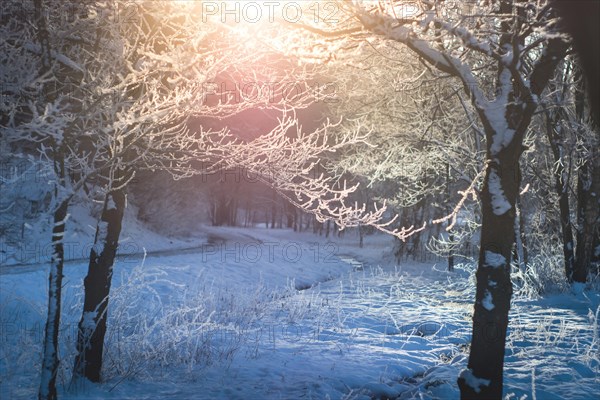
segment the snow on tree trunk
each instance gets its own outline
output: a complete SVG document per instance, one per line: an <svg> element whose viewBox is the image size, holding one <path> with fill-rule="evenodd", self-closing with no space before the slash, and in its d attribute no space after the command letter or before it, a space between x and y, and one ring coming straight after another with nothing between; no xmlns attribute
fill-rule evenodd
<svg viewBox="0 0 600 400"><path fill-rule="evenodd" d="M518 190L518 182L514 177L519 161L499 156L498 162L488 164L481 196L482 206L482 223L479 265L476 275L477 285L473 321L473 332L468 367L474 377L487 384L473 386L462 374L458 381L462 399L498 399L502 398L505 344L512 287L510 276L510 259L515 236L514 231L515 215L513 206L515 203Z"/></svg>
<svg viewBox="0 0 600 400"><path fill-rule="evenodd" d="M51 261L49 277L48 306L47 320L45 330L41 376L41 381L38 396L40 400L49 400L57 398L56 385L56 377L59 364L58 355L58 336L60 323L61 307L61 294L63 273L64 257L64 250L63 241L67 216L68 201L64 201L59 206L55 212L52 239L53 251Z"/></svg>
<svg viewBox="0 0 600 400"><path fill-rule="evenodd" d="M83 312L78 327L77 352L74 369L74 380L84 377L93 382L99 382L101 377L103 347L107 326L107 317L110 291L114 262L118 245L125 205L125 194L123 188L119 188L107 193L100 221L97 227L94 245L91 251L88 272L84 280L85 295Z"/></svg>

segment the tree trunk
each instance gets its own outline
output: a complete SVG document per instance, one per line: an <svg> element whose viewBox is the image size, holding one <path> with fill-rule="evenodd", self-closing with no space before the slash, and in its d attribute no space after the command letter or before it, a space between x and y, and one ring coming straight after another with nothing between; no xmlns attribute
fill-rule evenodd
<svg viewBox="0 0 600 400"><path fill-rule="evenodd" d="M229 206L228 221L228 225L231 226L237 226L237 222L238 202L237 197L233 197L230 201Z"/></svg>
<svg viewBox="0 0 600 400"><path fill-rule="evenodd" d="M294 209L293 218L293 231L295 232L299 232L299 220L298 222L300 212L298 210Z"/></svg>
<svg viewBox="0 0 600 400"><path fill-rule="evenodd" d="M244 222L244 228L246 228L250 226L250 221L252 213L251 205L250 201L247 201L246 204Z"/></svg>
<svg viewBox="0 0 600 400"><path fill-rule="evenodd" d="M420 254L421 246L421 241L422 231L419 231L411 236L413 246L412 249L412 260L417 261ZM414 225L418 227L418 226L422 226L424 218L425 198L419 200L419 201L415 207L415 220Z"/></svg>
<svg viewBox="0 0 600 400"><path fill-rule="evenodd" d="M38 396L40 400L51 400L57 398L56 385L56 377L59 363L58 356L58 336L60 323L61 309L61 295L63 274L64 256L64 251L63 240L64 236L68 205L68 201L63 201L54 213L54 222L52 238L53 253L52 253L49 277L48 306L47 319L45 329L44 343L41 376L41 382Z"/></svg>
<svg viewBox="0 0 600 400"><path fill-rule="evenodd" d="M522 250L523 263L525 268L527 269L529 264L528 242L527 238L525 218L521 204L521 196L519 195L518 199L519 215L519 219Z"/></svg>
<svg viewBox="0 0 600 400"><path fill-rule="evenodd" d="M454 263L455 265L454 258L454 249L452 245L450 248L450 252L448 256L448 271L453 273L454 269ZM454 240L454 237L453 233L449 233L448 238L448 239L451 244Z"/></svg>
<svg viewBox="0 0 600 400"><path fill-rule="evenodd" d="M577 190L578 194L578 215L579 229L577 235L577 242L576 259L573 271L573 281L582 283L586 282L589 270L596 250L595 246L600 235L600 153L597 148L590 148L591 155L580 171Z"/></svg>
<svg viewBox="0 0 600 400"><path fill-rule="evenodd" d="M74 368L74 379L84 377L93 382L99 382L101 375L103 349L107 323L107 312L114 262L118 245L125 205L125 195L123 187L107 193L100 221L97 227L94 245L90 253L88 273L84 280L85 292L83 314L78 326L77 355Z"/></svg>
<svg viewBox="0 0 600 400"><path fill-rule="evenodd" d="M58 353L58 342L61 312L61 298L64 258L64 235L69 199L60 201L54 213L54 222L52 234L52 242L53 250L50 267L49 275L47 320L45 326L43 354L41 370L41 378L38 396L39 400L53 400L57 398L56 383L56 377L59 364ZM34 18L37 30L37 38L39 42L41 51L41 66L39 74L43 76L51 71L51 57L50 36L48 32L44 9L42 0L34 0ZM64 188L66 175L64 154L62 145L53 141L54 155L54 168L57 180L55 188L55 197L57 201L60 194L59 188ZM53 95L49 95L41 101L53 102Z"/></svg>
<svg viewBox="0 0 600 400"><path fill-rule="evenodd" d="M565 161L564 135L563 128L560 124L560 120L562 116L566 116L560 108L552 114L546 110L546 135L548 139L555 163L554 172L554 179L556 192L559 196L559 208L561 228L563 251L565 274L570 283L572 282L574 269L575 260L574 237L571 219L569 195L570 181L570 175L565 168L566 160Z"/></svg>
<svg viewBox="0 0 600 400"><path fill-rule="evenodd" d="M452 212L450 204L451 195L450 184L450 164L446 162L446 212L448 216ZM450 251L448 255L448 271L453 273L454 269L454 250L453 246L450 246ZM448 240L451 244L454 240L454 235L449 231ZM449 226L451 222L449 220L447 224ZM438 224L438 228L440 228L442 224ZM439 238L439 229L437 235Z"/></svg>
<svg viewBox="0 0 600 400"><path fill-rule="evenodd" d="M277 204L276 193L274 189L272 189L272 196L271 200L272 204L271 211L271 229L275 229L276 220L277 216Z"/></svg>
<svg viewBox="0 0 600 400"><path fill-rule="evenodd" d="M525 271L527 267L527 255L526 244L525 242L526 238L524 232L524 217L522 213L522 209L521 204L520 195L517 195L515 206L515 211L516 213L514 225L515 245L515 260L520 270Z"/></svg>
<svg viewBox="0 0 600 400"><path fill-rule="evenodd" d="M483 188L481 193L482 213L481 242L478 269L476 273L477 285L473 319L473 326L471 346L467 372L463 371L458 381L461 392L461 399L501 399L503 387L503 367L512 285L510 278L510 259L515 236L514 231L515 216L514 209L518 188L518 160L510 162L510 146L504 152L505 156L498 155L498 163L488 162ZM502 201L501 190L507 203Z"/></svg>
<svg viewBox="0 0 600 400"><path fill-rule="evenodd" d="M358 228L359 234L359 248L363 248L364 238L364 229L361 224L360 226L359 224Z"/></svg>
<svg viewBox="0 0 600 400"><path fill-rule="evenodd" d="M497 113L480 108L478 104L474 103L486 132L486 171L481 196L482 217L481 236L478 269L476 273L476 299L474 307L472 338L468 366L461 374L458 380L462 399L502 399L503 389L503 370L506 336L512 291L510 275L510 259L514 241L515 207L521 179L519 159L523 151L523 139L538 105L530 98L522 96L528 92L527 88L506 77L512 75L503 64L498 64L498 94L506 95L503 126L498 125ZM548 41L529 78L531 91L527 96L532 95L539 97L553 75L558 63L566 54L567 44L560 39L554 38ZM499 10L501 14L515 16L501 21L500 46L523 45L522 39L514 36L515 26L519 26L525 12L524 1L501 0ZM493 144L506 137L507 131L498 133L497 129L511 129L510 140L499 148ZM469 91L469 82L464 80L465 90Z"/></svg>
<svg viewBox="0 0 600 400"><path fill-rule="evenodd" d="M561 227L565 273L568 280L572 281L573 277L575 257L574 250L573 233L570 214L569 196L568 191L568 186L562 184L558 179L558 172L556 172L557 177L556 186L559 193L559 207Z"/></svg>
<svg viewBox="0 0 600 400"><path fill-rule="evenodd" d="M595 246L600 242L600 152L600 121L592 117L588 119L588 115L598 111L592 109L586 110L585 89L592 84L587 80L581 79L581 70L577 70L575 78L580 80L575 97L575 113L579 124L589 123L594 134L587 138L582 127L578 132L578 136L583 139L589 152L578 173L577 192L577 220L578 224L577 237L577 245L575 253L575 262L573 266L572 280L581 283L585 283L596 252ZM580 59L584 56L580 53Z"/></svg>

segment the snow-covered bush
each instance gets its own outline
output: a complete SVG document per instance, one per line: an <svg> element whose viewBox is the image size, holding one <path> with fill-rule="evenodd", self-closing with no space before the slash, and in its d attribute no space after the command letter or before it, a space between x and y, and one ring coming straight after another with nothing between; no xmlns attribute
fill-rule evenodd
<svg viewBox="0 0 600 400"><path fill-rule="evenodd" d="M548 251L534 256L529 262L525 268L513 268L512 277L514 292L515 297L536 298L542 295L555 292L566 292L570 288L564 272L564 264L561 256Z"/></svg>

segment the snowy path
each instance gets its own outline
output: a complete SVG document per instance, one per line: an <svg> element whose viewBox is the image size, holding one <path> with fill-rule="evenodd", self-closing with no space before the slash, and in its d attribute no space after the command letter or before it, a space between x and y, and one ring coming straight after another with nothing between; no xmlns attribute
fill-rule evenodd
<svg viewBox="0 0 600 400"><path fill-rule="evenodd" d="M289 233L281 240L281 232L230 230L224 229L208 233L217 236L201 253L191 251L149 256L141 267L137 262L117 264L109 325L105 371L106 383L97 387L74 388L62 398L160 399L363 399L391 397L457 399L456 375L465 366L474 290L469 270L459 270L451 274L436 266L414 263L395 267L383 257L391 242L383 238L367 238L365 249L358 249L351 239L332 244L313 242L319 237ZM600 297L596 292L584 292L585 296L555 295L539 300L514 300L506 365L506 392L510 398L564 399L585 399L600 391L597 313ZM46 271L42 269L0 276L0 318L2 349L0 353L0 392L12 398L35 398L45 301ZM75 263L67 266L62 341L63 366L59 381L67 384L72 360L74 335L81 304L81 282L87 266Z"/></svg>

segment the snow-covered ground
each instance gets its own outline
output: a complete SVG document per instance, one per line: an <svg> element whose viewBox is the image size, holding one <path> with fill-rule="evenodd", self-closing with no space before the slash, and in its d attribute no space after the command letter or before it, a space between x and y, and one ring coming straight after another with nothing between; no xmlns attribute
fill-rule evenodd
<svg viewBox="0 0 600 400"><path fill-rule="evenodd" d="M145 252L170 252L201 247L208 239L205 233L199 231L193 236L174 238L166 238L162 235L150 229L137 218L138 207L129 203L125 211L118 253L122 260L140 259ZM24 224L22 238L0 236L0 265L26 265L46 263L50 261L50 257L52 253L51 239L51 216L40 217L34 224ZM81 262L88 258L90 249L93 245L96 226L98 219L93 216L94 211L80 201L73 204L69 210L69 217L67 221L67 229L64 240L64 257L67 262ZM14 224L22 223L14 220Z"/></svg>
<svg viewBox="0 0 600 400"><path fill-rule="evenodd" d="M61 339L61 368L58 380L61 398L157 399L285 399L458 398L456 377L466 364L474 290L472 266L464 266L453 273L444 272L444 265L410 263L396 265L390 255L392 239L382 236L367 236L362 250L351 231L343 240L296 233L288 230L204 228L193 241L171 243L181 249L143 254L143 250L120 258L115 268L105 357L104 384L79 387L69 385L77 323L81 312L83 278L88 265L76 259L66 264ZM579 294L553 294L540 299L514 299L512 309L505 369L505 392L510 399L587 399L600 392L600 364L598 326L600 294L589 290ZM42 264L30 266L5 266L0 269L0 389L1 399L28 399L36 397L46 303L47 267ZM144 248L144 238L136 237L140 249Z"/></svg>

